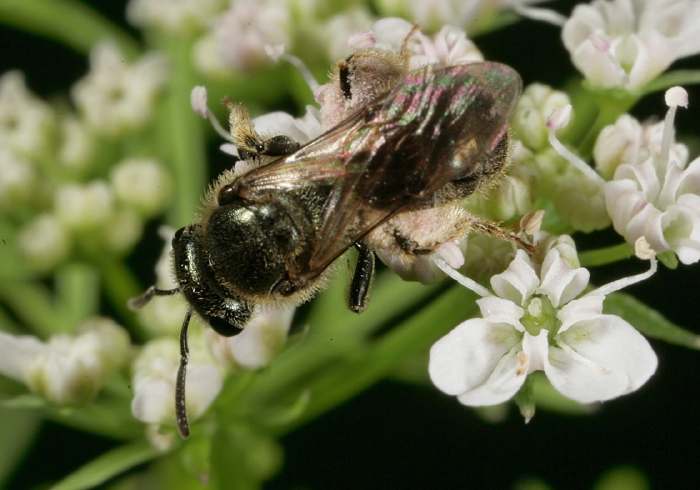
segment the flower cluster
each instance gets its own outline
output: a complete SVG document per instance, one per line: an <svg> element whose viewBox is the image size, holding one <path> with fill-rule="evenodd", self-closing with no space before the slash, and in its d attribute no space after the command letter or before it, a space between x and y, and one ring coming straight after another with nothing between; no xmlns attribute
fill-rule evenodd
<svg viewBox="0 0 700 490"><path fill-rule="evenodd" d="M669 268L700 263L700 159L674 130L677 107L696 109L680 85L700 79L698 70L668 71L675 60L700 53L700 0L594 0L576 6L567 18L539 0L417 1L389 0L327 4L273 0L129 0L126 19L145 34L138 41L80 6L65 18L83 20L84 27L57 20L46 31L85 53L89 69L64 95L45 100L33 93L21 71L0 72L0 373L10 381L0 388L6 407L37 410L56 421L128 442L107 457L88 464L78 481L111 476L167 452L161 467L206 483L213 474L226 487L233 458L238 487L257 487L275 472L282 458L273 440L359 392L381 376L422 362L420 380L472 407L516 402L528 421L534 414L533 373L542 371L558 399L585 404L607 401L641 389L660 363L645 335L698 348L700 340L620 291L654 275L658 261ZM187 106L187 96L196 114L210 120L223 144L219 147L230 164L209 191L277 158L281 150L261 150L270 139L281 136L289 152L312 141L331 142L323 156L343 179L352 173L332 166L385 150L391 124L379 127L370 147L353 148L337 128L357 115L372 121L377 112L366 107L413 75L452 69L475 74L481 66L505 76L482 90L486 101L501 83L513 88L507 110L513 117L477 130L495 134L488 150L479 147L482 136L431 146L431 157L456 156L445 164L484 173L480 182L465 174L410 206L395 208L363 230L363 220L377 212L375 200L362 201L335 237L309 237L348 245L356 235L366 274L376 256L381 261L367 310L359 318L342 307L345 286L329 279L353 259L353 249L320 273L320 282L294 298L297 305L327 286L330 290L298 313L271 294L256 294L252 316L240 333L226 339L204 324L184 298L172 247L174 228L208 226L209 208L196 215L208 171L206 126ZM512 69L495 64L465 66L486 61L488 38L477 37L523 17L560 26L562 43L584 80L561 88L523 80ZM614 263L635 256L650 263L649 271L600 286L591 284L589 267ZM657 97L665 88L668 110L665 121L639 120L628 113L642 96ZM578 252L575 241L581 234L608 229L618 245ZM326 199L308 220L321 223L334 209L324 190L304 187L304 198ZM155 220L164 245L155 268L155 286L139 297L140 285L152 272ZM239 288L218 269L214 271L221 298L237 297ZM390 154L381 185L389 189L405 158ZM192 426L192 441L176 440L185 398ZM322 167L306 154L292 163L310 174ZM209 95L229 110L229 130L223 129L221 108L206 106ZM431 159L410 169L429 176L440 170ZM431 285L447 276L469 289ZM282 104L300 109L301 117L275 110ZM19 2L17 7L29 20L35 10ZM198 245L206 249L207 234L201 232ZM388 118L394 107L377 110ZM316 81L331 66L328 80ZM200 259L216 264L210 253Z"/></svg>
<svg viewBox="0 0 700 490"><path fill-rule="evenodd" d="M474 406L493 405L509 400L521 389L528 374L542 369L554 387L565 396L581 403L604 401L638 390L656 370L657 358L646 339L628 323L618 316L602 314L604 295L651 276L655 270L655 262L649 272L582 294L588 285L589 271L579 266L575 250L566 236L556 240L540 240L538 257L529 257L521 250L503 273L494 275L490 281L493 292L475 288L483 297L476 301L483 317L465 321L436 343L431 349L429 371L434 384L447 394L456 395L462 404ZM468 287L473 286L465 277L449 272Z"/></svg>
<svg viewBox="0 0 700 490"><path fill-rule="evenodd" d="M633 0L594 0L589 5L577 5L562 29L562 38L565 46L570 53L573 62L591 84L607 88L621 86L628 90L638 90L665 71L676 59L700 53L700 29L693 19L700 15L700 3L695 0L659 0L655 1Z"/></svg>

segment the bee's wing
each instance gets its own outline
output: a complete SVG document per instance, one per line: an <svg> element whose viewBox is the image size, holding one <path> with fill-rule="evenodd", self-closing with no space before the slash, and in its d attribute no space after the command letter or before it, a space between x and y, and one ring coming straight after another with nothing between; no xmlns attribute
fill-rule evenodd
<svg viewBox="0 0 700 490"><path fill-rule="evenodd" d="M309 252L290 274L298 282L310 282L341 254L371 230L407 206L428 198L447 183L480 174L483 157L491 152L505 136L507 125L521 90L520 76L509 67L495 63L475 63L436 69L430 66L409 73L393 88L328 132L289 156L244 175L241 188L251 192L295 190L310 186L326 197L318 238Z"/></svg>

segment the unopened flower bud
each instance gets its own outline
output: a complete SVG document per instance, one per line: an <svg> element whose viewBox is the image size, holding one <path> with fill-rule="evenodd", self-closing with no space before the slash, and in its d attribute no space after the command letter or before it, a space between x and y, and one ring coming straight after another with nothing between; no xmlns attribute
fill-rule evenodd
<svg viewBox="0 0 700 490"><path fill-rule="evenodd" d="M0 147L0 209L6 209L10 210L17 206L24 206L33 195L35 186L37 182L37 173L32 163L24 158L19 156L12 151L4 147Z"/></svg>
<svg viewBox="0 0 700 490"><path fill-rule="evenodd" d="M154 159L144 159L130 158L118 163L113 169L110 176L111 183L117 200L132 208L145 218L152 217L163 209L171 193L171 178L162 165Z"/></svg>
<svg viewBox="0 0 700 490"><path fill-rule="evenodd" d="M272 359L284 346L294 313L294 309L264 309L257 312L240 334L232 337L223 337L209 328L206 332L207 338L211 352L218 361L234 369L252 370L261 368L268 364Z"/></svg>
<svg viewBox="0 0 700 490"><path fill-rule="evenodd" d="M145 345L133 364L133 380L134 396L131 406L133 416L145 423L175 425L175 385L179 361L179 345L175 339L162 338L150 342ZM220 391L223 383L221 374L215 366L202 359L201 349L196 342L190 342L190 350L193 355L188 366L186 390L187 410L191 421L200 417L211 404Z"/></svg>
<svg viewBox="0 0 700 490"><path fill-rule="evenodd" d="M106 182L99 180L83 185L69 184L59 188L55 198L55 209L57 218L69 228L79 230L88 229L105 224L112 215L114 208L114 197Z"/></svg>
<svg viewBox="0 0 700 490"><path fill-rule="evenodd" d="M569 105L570 101L566 93L555 90L548 86L536 83L526 87L520 99L511 123L515 137L519 140L528 148L535 151L540 151L548 147L548 129L546 125L547 119L555 109Z"/></svg>
<svg viewBox="0 0 700 490"><path fill-rule="evenodd" d="M58 265L68 257L72 246L71 237L64 225L52 215L45 214L39 216L20 230L18 240L19 248L31 267L41 271L47 271Z"/></svg>
<svg viewBox="0 0 700 490"><path fill-rule="evenodd" d="M76 335L58 334L51 337L47 343L36 344L30 347L34 352L31 357L23 360L22 379L32 391L52 402L61 405L81 403L88 401L94 397L102 387L111 373L125 362L129 349L129 339L125 330L110 319L97 317L88 320L78 328Z"/></svg>

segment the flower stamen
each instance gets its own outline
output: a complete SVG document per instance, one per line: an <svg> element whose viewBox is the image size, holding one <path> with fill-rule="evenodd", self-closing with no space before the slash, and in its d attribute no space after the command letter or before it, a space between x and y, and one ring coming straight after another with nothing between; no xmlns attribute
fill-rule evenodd
<svg viewBox="0 0 700 490"><path fill-rule="evenodd" d="M546 125L550 128L548 139L553 148L565 159L592 181L602 186L605 183L604 179L579 157L566 148L556 137L555 131L564 127L568 124L572 105L568 104L554 111L547 120Z"/></svg>
<svg viewBox="0 0 700 490"><path fill-rule="evenodd" d="M489 297L493 295L488 289L450 267L442 258L436 257L432 258L433 263L447 275L463 286L482 297Z"/></svg>
<svg viewBox="0 0 700 490"><path fill-rule="evenodd" d="M675 132L674 127L674 122L676 110L678 106L687 107L688 103L688 96L686 91L681 87L676 86L667 90L665 94L665 101L669 108L665 116L659 160L659 169L665 169L668 163L671 145L674 139Z"/></svg>

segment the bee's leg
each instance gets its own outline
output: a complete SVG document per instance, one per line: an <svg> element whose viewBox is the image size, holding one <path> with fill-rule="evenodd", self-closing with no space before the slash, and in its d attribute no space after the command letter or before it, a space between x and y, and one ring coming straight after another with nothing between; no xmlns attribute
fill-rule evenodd
<svg viewBox="0 0 700 490"><path fill-rule="evenodd" d="M394 232L394 237L397 243L401 249L406 253L412 255L429 255L435 251L436 246L421 246L418 242L407 237L403 235L400 231L395 229Z"/></svg>
<svg viewBox="0 0 700 490"><path fill-rule="evenodd" d="M238 151L239 156L242 160L253 161L265 156L274 158L288 155L297 150L301 145L288 136L284 135L278 135L265 139L255 130L253 121L250 117L248 110L241 104L235 104L231 99L227 98L223 102L230 112L229 120L231 139Z"/></svg>
<svg viewBox="0 0 700 490"><path fill-rule="evenodd" d="M358 241L355 245L358 251L358 257L355 270L350 287L349 294L349 308L353 311L357 313L361 312L365 309L372 281L375 263L375 254L364 241Z"/></svg>
<svg viewBox="0 0 700 490"><path fill-rule="evenodd" d="M150 286L145 292L138 296L133 298L129 299L128 303L128 307L132 310L137 310L141 308L147 304L155 296L167 296L176 294L180 292L180 287L168 290L164 290L158 289L154 286Z"/></svg>
<svg viewBox="0 0 700 490"><path fill-rule="evenodd" d="M487 235L503 240L506 240L514 242L520 247L532 255L537 247L529 243L524 239L518 225L512 227L504 228L500 226L500 223L475 216L471 224L471 229L470 231Z"/></svg>
<svg viewBox="0 0 700 490"><path fill-rule="evenodd" d="M190 430L186 407L185 389L186 387L186 373L189 356L189 350L187 338L187 333L188 327L192 313L191 307L186 313L182 326L180 334L180 350L181 358L176 380L175 411L178 430L182 438L187 439L190 434Z"/></svg>

